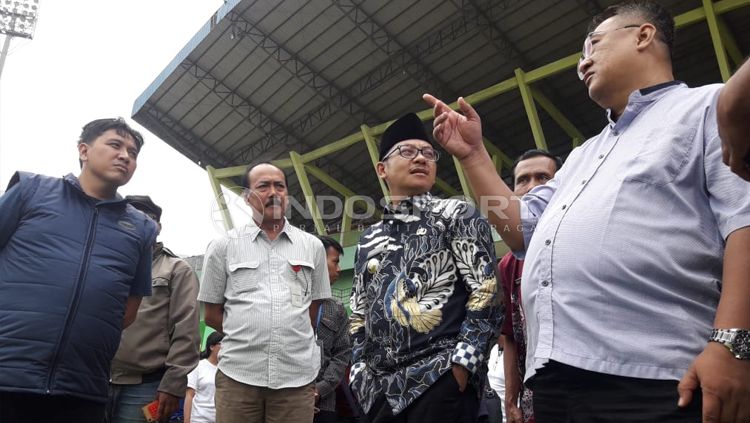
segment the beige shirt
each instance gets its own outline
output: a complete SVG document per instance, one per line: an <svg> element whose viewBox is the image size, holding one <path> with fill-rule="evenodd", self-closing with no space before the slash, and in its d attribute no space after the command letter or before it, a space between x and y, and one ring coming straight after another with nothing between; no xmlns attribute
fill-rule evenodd
<svg viewBox="0 0 750 423"><path fill-rule="evenodd" d="M198 364L200 351L199 326L199 311L197 299L199 284L195 273L188 264L158 243L153 255L152 274L152 296L143 298L136 319L122 334L120 345L112 363L111 374L111 382L115 384L141 384L143 375L165 370L158 390L179 397L184 397L187 383L187 374Z"/></svg>
<svg viewBox="0 0 750 423"><path fill-rule="evenodd" d="M308 310L312 300L330 297L330 287L324 247L316 237L300 230L287 222L278 237L273 241L254 223L229 231L227 235L212 242L205 255L203 267L204 272L198 299L204 302L224 305L223 328L225 335L220 352L219 370L229 377L244 384L275 389L303 386L315 380L320 367L320 349L316 344Z"/></svg>

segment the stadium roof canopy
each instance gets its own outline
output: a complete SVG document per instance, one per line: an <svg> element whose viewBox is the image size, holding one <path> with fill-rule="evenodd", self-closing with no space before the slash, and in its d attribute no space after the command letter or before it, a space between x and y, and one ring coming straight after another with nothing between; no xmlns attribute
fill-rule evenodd
<svg viewBox="0 0 750 423"><path fill-rule="evenodd" d="M243 165L271 160L298 173L289 178L290 193L300 200L309 184L308 193L343 196L364 195L379 198L383 195L374 171L370 149L388 122L407 112L416 111L432 126L420 94L427 92L452 101L460 95L468 97L482 115L485 134L503 174L507 177L513 157L537 145L565 157L575 144L601 130L606 116L588 97L574 70L590 17L615 2L608 0L417 0L404 1L322 0L229 0L219 9L135 102L133 118L210 173L212 180L228 185L236 184ZM724 80L750 51L750 0L663 0L663 4L676 16L675 76L692 86ZM440 159L437 191L441 196L463 192L461 174L449 156ZM299 224L301 215L292 217Z"/></svg>

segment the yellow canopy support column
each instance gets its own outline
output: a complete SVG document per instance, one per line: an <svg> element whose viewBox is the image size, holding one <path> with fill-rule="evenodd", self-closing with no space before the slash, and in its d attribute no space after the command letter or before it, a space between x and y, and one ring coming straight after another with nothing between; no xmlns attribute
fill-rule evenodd
<svg viewBox="0 0 750 423"><path fill-rule="evenodd" d="M360 127L363 134L370 157L374 168L377 173L377 164L379 161L379 157L378 146L374 136L373 136L371 128L363 123ZM381 187L385 200L388 204L390 201L390 195L385 181L378 177L378 181Z"/></svg>
<svg viewBox="0 0 750 423"><path fill-rule="evenodd" d="M353 206L354 202L351 197L345 197L344 200L343 214L341 222L341 228L339 238L339 243L344 247L347 239L346 235L351 229L351 225L353 210Z"/></svg>
<svg viewBox="0 0 750 423"><path fill-rule="evenodd" d="M512 167L514 160L510 158L507 154L502 151L497 147L488 139L485 137L483 137L483 143L488 152L491 156L497 156L499 161L496 165L496 168L499 174L502 166Z"/></svg>
<svg viewBox="0 0 750 423"><path fill-rule="evenodd" d="M311 185L310 185L302 158L296 151L290 151L289 155L294 169L305 197L307 207L311 214L316 230L319 235L326 235L327 232L318 207Z"/></svg>
<svg viewBox="0 0 750 423"><path fill-rule="evenodd" d="M534 101L529 85L526 82L526 77L524 71L519 68L515 69L516 80L519 88L535 142L536 148L548 151L548 147L544 136L541 124Z"/></svg>
<svg viewBox="0 0 750 423"><path fill-rule="evenodd" d="M206 168L211 186L214 192L214 198L221 214L224 227L227 231L234 228L233 222L224 197L219 180L215 175L216 169L209 165Z"/></svg>
<svg viewBox="0 0 750 423"><path fill-rule="evenodd" d="M736 40L727 26L724 20L721 16L717 16L717 20L719 32L721 33L722 41L730 58L731 58L735 68L737 68L744 62L744 58L737 44Z"/></svg>
<svg viewBox="0 0 750 423"><path fill-rule="evenodd" d="M352 207L356 202L357 198L357 194L347 187L326 173L321 169L313 165L305 164L305 168L307 172L340 194L346 200L352 197ZM376 217L380 218L382 213L378 210L375 210ZM358 200L362 200L361 196Z"/></svg>
<svg viewBox="0 0 750 423"><path fill-rule="evenodd" d="M577 147L585 139L583 135L567 117L540 91L530 88L533 97L555 122L571 137L573 148Z"/></svg>
<svg viewBox="0 0 750 423"><path fill-rule="evenodd" d="M723 82L725 82L730 78L731 72L726 51L724 47L721 33L714 8L713 0L703 0L703 5L713 44Z"/></svg>

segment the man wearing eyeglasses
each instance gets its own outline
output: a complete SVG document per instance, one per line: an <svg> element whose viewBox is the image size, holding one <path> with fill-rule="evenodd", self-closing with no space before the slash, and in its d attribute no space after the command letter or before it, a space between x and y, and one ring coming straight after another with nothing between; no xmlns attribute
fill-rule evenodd
<svg viewBox="0 0 750 423"><path fill-rule="evenodd" d="M486 371L484 361L502 312L496 301L495 252L489 224L473 207L463 200L434 198L429 192L435 182L438 153L431 144L420 119L413 113L401 117L385 130L380 143L377 173L387 184L390 194L382 220L366 230L361 237L355 258L355 273L351 301L351 330L353 342L353 362L350 379L351 385L371 423L396 422L472 422L476 420L479 398Z"/></svg>
<svg viewBox="0 0 750 423"><path fill-rule="evenodd" d="M675 21L658 3L639 1L610 7L592 21L592 32L586 37L578 72L592 99L607 111L607 124L601 133L573 151L553 180L530 191L519 202L497 175L482 144L480 116L461 98L461 115L428 94L424 99L435 107L434 136L462 163L476 195L502 197L509 205L502 214L487 210L491 222L502 228L501 237L525 262L521 286L523 305L526 312L528 341L526 382L532 388L535 416L538 423L571 421L664 422L750 422L750 260L750 187L723 165L716 119L716 103L722 84L691 88L673 79L671 59Z"/></svg>

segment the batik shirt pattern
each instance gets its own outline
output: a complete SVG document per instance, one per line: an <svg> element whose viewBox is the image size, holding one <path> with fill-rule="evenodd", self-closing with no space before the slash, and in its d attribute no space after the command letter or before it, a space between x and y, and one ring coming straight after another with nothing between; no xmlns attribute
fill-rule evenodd
<svg viewBox="0 0 750 423"><path fill-rule="evenodd" d="M395 414L402 411L456 363L471 371L470 384L481 394L486 372L484 360L503 315L495 272L495 252L489 224L474 207L464 201L435 199L429 193L403 200L397 208L387 207L382 221L368 228L362 235L355 257L355 274L351 299L351 330L353 342L353 364L351 374L351 386L366 412L382 393Z"/></svg>

